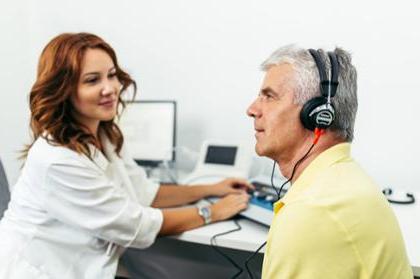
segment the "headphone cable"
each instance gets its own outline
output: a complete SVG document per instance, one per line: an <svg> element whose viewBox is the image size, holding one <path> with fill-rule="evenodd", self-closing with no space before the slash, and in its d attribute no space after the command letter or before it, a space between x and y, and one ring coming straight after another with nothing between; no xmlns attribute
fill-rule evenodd
<svg viewBox="0 0 420 279"><path fill-rule="evenodd" d="M217 237L238 231L240 231L242 228L239 223L238 220L235 219L233 220L236 226L234 229L220 233L213 235L210 240L210 246L218 253L228 261L237 269L238 269L238 272L234 274L231 278L233 279L238 277L243 271L243 268L230 257L220 249L217 245L216 239Z"/></svg>
<svg viewBox="0 0 420 279"><path fill-rule="evenodd" d="M292 172L291 177L287 180L280 186L279 190L274 186L273 179L276 162L277 161L273 160L274 162L271 177L271 184L272 188L276 191L278 199L277 199L278 201L281 197L281 193L285 185L289 183L293 179L295 172L297 168L301 163L307 157L314 147L323 133L325 131L317 128L315 130L315 137L313 142L311 146L305 154L305 155L298 160L294 166Z"/></svg>
<svg viewBox="0 0 420 279"><path fill-rule="evenodd" d="M281 197L281 192L283 188L287 183L291 182L294 176L295 172L297 168L301 163L310 153L314 147L317 143L322 134L324 134L325 130L317 128L316 128L314 132L315 132L315 137L312 143L312 144L308 150L296 163L293 168L292 173L289 179L283 183L278 191L274 185L273 180L274 173L276 162L277 161L273 160L274 162L271 177L271 185L276 192L278 197L277 202ZM253 277L250 269L248 265L249 263L256 254L266 245L267 241L265 241L253 254L246 259L245 264L246 269L248 274L251 279L253 279Z"/></svg>
<svg viewBox="0 0 420 279"><path fill-rule="evenodd" d="M254 253L246 259L245 264L246 269L248 274L251 279L253 279L253 278L249 265L248 265L250 260L256 255L257 255L257 254L267 243L267 241L266 241L261 245L260 245L258 249L254 251Z"/></svg>

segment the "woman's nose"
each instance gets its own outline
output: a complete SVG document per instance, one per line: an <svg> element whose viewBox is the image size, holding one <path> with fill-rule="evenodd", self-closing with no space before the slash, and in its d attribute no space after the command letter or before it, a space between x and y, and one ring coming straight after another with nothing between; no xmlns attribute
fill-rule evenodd
<svg viewBox="0 0 420 279"><path fill-rule="evenodd" d="M115 91L115 89L110 82L105 82L102 89L102 95L106 96L107 95L113 94Z"/></svg>

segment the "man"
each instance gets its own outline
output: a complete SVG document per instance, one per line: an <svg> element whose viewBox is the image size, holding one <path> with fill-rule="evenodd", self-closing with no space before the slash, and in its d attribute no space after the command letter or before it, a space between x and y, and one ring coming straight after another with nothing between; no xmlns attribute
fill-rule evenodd
<svg viewBox="0 0 420 279"><path fill-rule="evenodd" d="M272 158L278 165L283 175L291 180L291 186L285 196L275 204L275 216L269 232L263 267L262 278L393 278L413 278L398 223L391 209L379 188L355 161L350 157L350 144L352 140L357 106L357 74L348 53L338 48L328 54L321 50L305 50L290 45L276 51L263 63L262 68L266 73L260 93L246 113L253 118L256 132L256 151L258 155Z"/></svg>

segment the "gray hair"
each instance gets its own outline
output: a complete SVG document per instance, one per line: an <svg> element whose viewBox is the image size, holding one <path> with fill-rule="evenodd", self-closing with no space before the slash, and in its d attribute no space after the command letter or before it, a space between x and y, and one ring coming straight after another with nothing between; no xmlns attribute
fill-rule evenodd
<svg viewBox="0 0 420 279"><path fill-rule="evenodd" d="M336 95L332 99L332 103L336 110L336 117L330 129L348 142L353 141L354 131L354 126L358 103L357 98L357 73L355 67L351 63L351 54L340 48L336 48L334 51L337 57L339 65L339 83ZM320 90L320 80L319 73L313 58L307 49L299 48L293 45L289 45L280 48L273 53L269 58L262 63L261 67L264 72L273 66L286 63L292 66L295 73L292 82L294 89L294 102L302 105L310 99L321 95ZM330 76L330 62L324 50L321 50L321 56L327 69L327 76Z"/></svg>

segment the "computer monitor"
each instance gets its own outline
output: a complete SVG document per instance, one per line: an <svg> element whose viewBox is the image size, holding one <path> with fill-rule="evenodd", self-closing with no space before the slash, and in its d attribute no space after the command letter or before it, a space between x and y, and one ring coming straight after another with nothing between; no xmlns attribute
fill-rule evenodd
<svg viewBox="0 0 420 279"><path fill-rule="evenodd" d="M175 161L176 129L176 101L168 100L149 100L145 101L137 101L127 102L127 105L122 114L119 124L124 136L125 143L128 147L131 154L137 163L144 166L154 167L163 161L167 161L171 162Z"/></svg>

